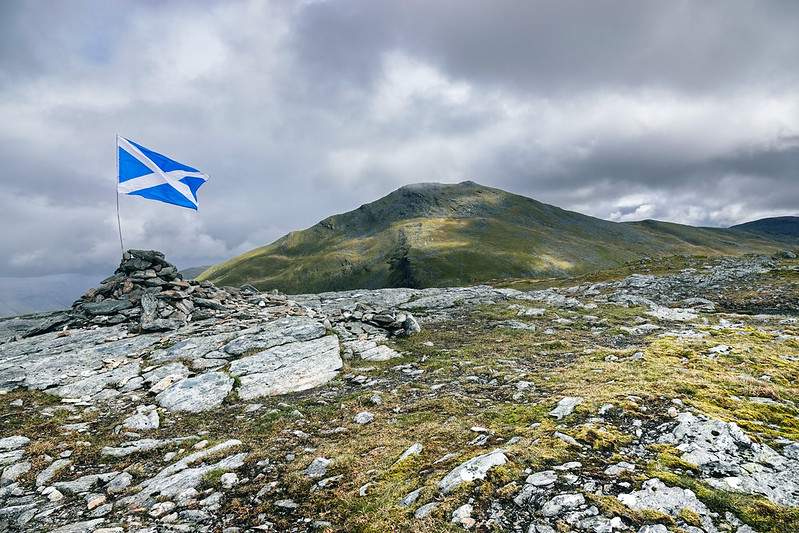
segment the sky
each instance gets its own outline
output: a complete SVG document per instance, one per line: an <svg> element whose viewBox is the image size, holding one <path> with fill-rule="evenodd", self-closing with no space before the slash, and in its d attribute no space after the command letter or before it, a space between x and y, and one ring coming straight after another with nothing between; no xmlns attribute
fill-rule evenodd
<svg viewBox="0 0 799 533"><path fill-rule="evenodd" d="M725 226L767 216L798 214L799 195L799 2L758 0L590 0L415 0L211 1L6 0L0 3L0 278L27 287L31 278L70 275L99 279L111 272L120 259L116 224L115 137L117 133L204 171L211 179L199 192L199 212L132 197L119 198L126 247L160 249L180 267L210 264L270 242L292 230L308 227L329 215L358 207L408 183L475 181L609 220L624 221L652 218L696 225Z"/></svg>

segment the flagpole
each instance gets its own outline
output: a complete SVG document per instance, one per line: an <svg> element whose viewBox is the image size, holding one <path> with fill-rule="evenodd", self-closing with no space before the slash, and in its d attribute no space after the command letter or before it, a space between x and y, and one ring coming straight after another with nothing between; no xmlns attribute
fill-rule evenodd
<svg viewBox="0 0 799 533"><path fill-rule="evenodd" d="M119 136L120 135L116 134L116 144L115 148L116 158L116 179L115 177L116 185L116 212L118 224L118 228L121 251L123 257L125 252L122 234L120 214L119 205L119 189L118 191L119 183Z"/></svg>

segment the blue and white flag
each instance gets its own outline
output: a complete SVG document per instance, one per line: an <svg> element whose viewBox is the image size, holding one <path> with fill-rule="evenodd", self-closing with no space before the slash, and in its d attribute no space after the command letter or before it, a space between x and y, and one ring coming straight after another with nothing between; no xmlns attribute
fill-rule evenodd
<svg viewBox="0 0 799 533"><path fill-rule="evenodd" d="M208 176L191 167L149 149L128 139L118 137L118 192L122 194L135 195L150 199L197 210L198 206L197 191L207 180Z"/></svg>

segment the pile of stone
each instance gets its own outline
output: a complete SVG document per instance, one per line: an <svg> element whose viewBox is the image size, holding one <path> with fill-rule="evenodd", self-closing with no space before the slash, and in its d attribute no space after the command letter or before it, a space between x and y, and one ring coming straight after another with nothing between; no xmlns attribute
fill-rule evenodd
<svg viewBox="0 0 799 533"><path fill-rule="evenodd" d="M419 324L411 312L394 309L379 309L358 301L353 310L344 309L335 311L328 315L330 322L341 326L353 333L368 332L368 325L387 332L391 336L407 336L418 333L421 329Z"/></svg>
<svg viewBox="0 0 799 533"><path fill-rule="evenodd" d="M163 253L150 250L130 250L124 253L121 263L113 275L102 281L100 285L87 291L72 307L72 317L79 322L102 325L130 324L148 332L176 329L190 321L203 319L230 312L232 300L241 299L243 295L215 287L212 283L183 279L175 266L166 261Z"/></svg>

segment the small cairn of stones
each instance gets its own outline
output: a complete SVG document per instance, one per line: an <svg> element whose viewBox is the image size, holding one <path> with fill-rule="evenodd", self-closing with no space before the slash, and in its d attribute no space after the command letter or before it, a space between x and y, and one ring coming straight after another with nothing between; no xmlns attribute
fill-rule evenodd
<svg viewBox="0 0 799 533"><path fill-rule="evenodd" d="M419 332L421 328L414 316L410 312L394 309L376 309L359 301L352 310L338 310L328 317L331 323L336 323L341 325L352 334L357 335L369 332L368 325L387 332L390 336L409 336Z"/></svg>
<svg viewBox="0 0 799 533"><path fill-rule="evenodd" d="M191 320L205 319L230 310L224 303L238 296L226 290L218 288L209 282L200 282L193 280L184 280L175 266L166 261L163 253L151 250L129 250L123 254L122 261L114 274L102 281L100 285L87 291L72 307L72 317L80 322L101 325L112 325L126 323L137 325L139 330L145 332L164 331L178 328Z"/></svg>

